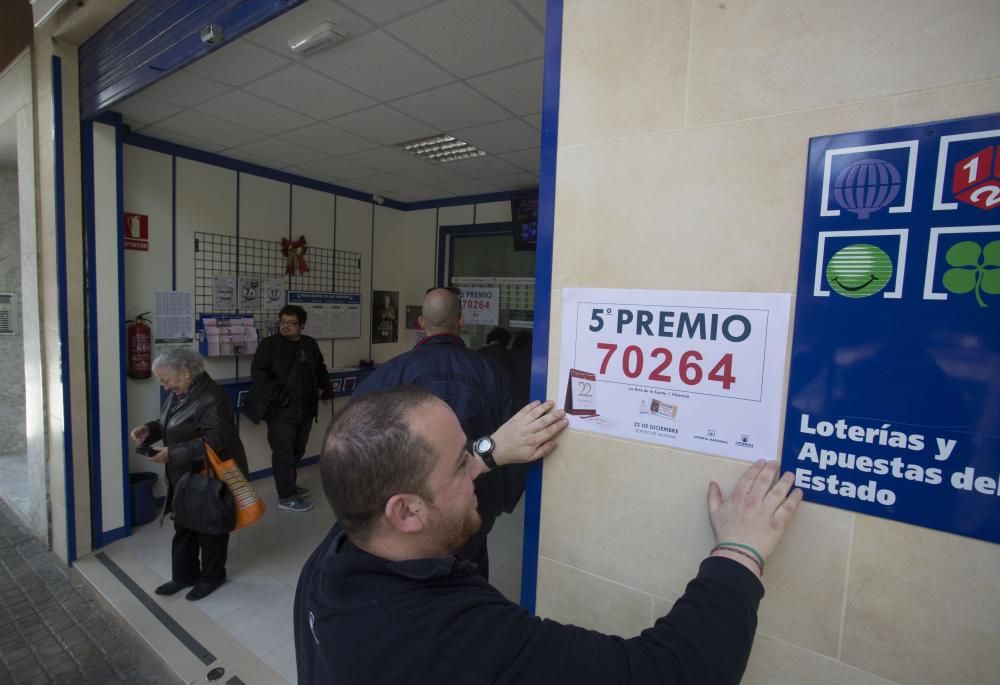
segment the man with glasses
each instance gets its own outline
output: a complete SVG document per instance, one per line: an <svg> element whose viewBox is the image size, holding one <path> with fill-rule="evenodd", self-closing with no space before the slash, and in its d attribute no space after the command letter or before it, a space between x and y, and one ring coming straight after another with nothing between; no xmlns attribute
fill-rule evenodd
<svg viewBox="0 0 1000 685"><path fill-rule="evenodd" d="M420 322L427 335L413 349L390 360L374 371L354 392L352 401L374 391L408 385L420 385L448 404L456 415L473 450L489 464L492 460L492 440L488 437L512 415L510 384L506 373L495 361L468 348L460 335L463 323L459 290L455 288L430 288L424 297ZM475 487L482 526L462 548L461 556L476 563L482 576L488 579L489 565L486 537L500 513L513 511L524 489L526 473L524 464L494 469L475 481Z"/></svg>
<svg viewBox="0 0 1000 685"><path fill-rule="evenodd" d="M309 494L309 490L296 484L296 468L304 453L313 422L318 420L318 404L321 392L324 404L334 396L324 359L315 339L302 333L308 315L301 306L287 305L279 311L279 332L262 340L252 362L251 371L255 395L271 399L266 415L268 443L272 451L272 466L279 500L278 509L305 513L313 508L313 504L305 499Z"/></svg>

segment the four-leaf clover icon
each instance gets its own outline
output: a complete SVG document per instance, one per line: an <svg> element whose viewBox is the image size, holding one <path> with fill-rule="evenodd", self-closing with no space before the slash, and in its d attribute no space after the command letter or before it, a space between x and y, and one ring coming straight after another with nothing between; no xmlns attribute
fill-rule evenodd
<svg viewBox="0 0 1000 685"><path fill-rule="evenodd" d="M995 295L1000 293L1000 239L989 243L983 248L975 241L962 241L952 246L947 252L945 257L948 264L953 267L944 272L942 279L944 287L952 293L963 294L974 290L977 302L982 307L989 306L982 300L981 291Z"/></svg>

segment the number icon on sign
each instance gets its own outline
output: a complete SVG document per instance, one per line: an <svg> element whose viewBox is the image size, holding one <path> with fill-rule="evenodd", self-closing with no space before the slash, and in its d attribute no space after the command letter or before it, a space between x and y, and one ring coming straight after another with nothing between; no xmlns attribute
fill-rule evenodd
<svg viewBox="0 0 1000 685"><path fill-rule="evenodd" d="M956 199L986 211L1000 205L1000 146L983 148L971 156L954 163L953 172L952 191Z"/></svg>

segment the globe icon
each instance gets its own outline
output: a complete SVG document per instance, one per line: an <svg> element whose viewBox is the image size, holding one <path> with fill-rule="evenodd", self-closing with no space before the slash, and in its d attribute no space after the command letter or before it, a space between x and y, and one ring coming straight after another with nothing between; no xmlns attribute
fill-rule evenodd
<svg viewBox="0 0 1000 685"><path fill-rule="evenodd" d="M841 249L832 256L826 267L826 277L832 289L841 295L849 298L856 299L870 296L884 289L893 275L893 263L887 253L878 247L868 244L852 244Z"/></svg>
<svg viewBox="0 0 1000 685"><path fill-rule="evenodd" d="M898 194L901 186L900 175L896 167L884 160L878 159L863 159L853 163L840 172L834 181L834 198L839 205L848 211L856 214L859 219L867 219L872 213L890 205Z"/></svg>

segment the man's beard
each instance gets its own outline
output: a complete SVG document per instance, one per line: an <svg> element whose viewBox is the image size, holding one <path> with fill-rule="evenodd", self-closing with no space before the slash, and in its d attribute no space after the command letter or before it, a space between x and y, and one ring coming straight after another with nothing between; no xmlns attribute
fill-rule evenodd
<svg viewBox="0 0 1000 685"><path fill-rule="evenodd" d="M458 554L463 548L471 536L480 529L482 522L476 507L472 506L467 510L461 520L450 521L442 525L435 535L435 542L450 555ZM433 505L437 509L439 516L444 517L440 509Z"/></svg>

